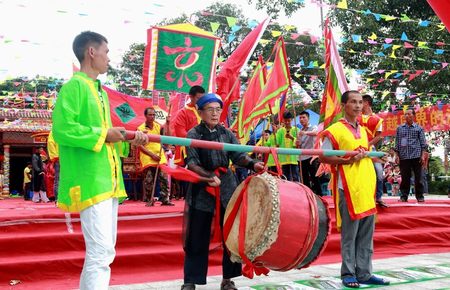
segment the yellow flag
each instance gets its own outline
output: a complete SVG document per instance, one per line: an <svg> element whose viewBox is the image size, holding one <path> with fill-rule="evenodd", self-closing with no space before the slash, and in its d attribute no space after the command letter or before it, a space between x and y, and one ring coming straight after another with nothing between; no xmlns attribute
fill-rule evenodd
<svg viewBox="0 0 450 290"><path fill-rule="evenodd" d="M271 33L274 38L280 36L281 35L281 31L277 31L273 30L272 32L271 30Z"/></svg>
<svg viewBox="0 0 450 290"><path fill-rule="evenodd" d="M348 7L347 0L341 0L337 5L336 7L342 9L348 9Z"/></svg>
<svg viewBox="0 0 450 290"><path fill-rule="evenodd" d="M397 72L397 70L392 70L390 71L385 73L385 77L383 78L387 79L391 74L392 76L392 74Z"/></svg>
<svg viewBox="0 0 450 290"><path fill-rule="evenodd" d="M391 21L396 19L398 18L393 16L387 15L382 15L382 19L383 17L385 21Z"/></svg>

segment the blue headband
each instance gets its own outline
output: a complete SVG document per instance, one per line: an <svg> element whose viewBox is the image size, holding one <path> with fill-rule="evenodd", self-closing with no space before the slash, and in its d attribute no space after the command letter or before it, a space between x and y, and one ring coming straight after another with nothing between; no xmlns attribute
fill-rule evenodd
<svg viewBox="0 0 450 290"><path fill-rule="evenodd" d="M206 104L216 102L220 104L221 108L223 107L223 103L221 97L218 95L214 93L208 93L200 98L197 102L196 104L198 109L201 110Z"/></svg>

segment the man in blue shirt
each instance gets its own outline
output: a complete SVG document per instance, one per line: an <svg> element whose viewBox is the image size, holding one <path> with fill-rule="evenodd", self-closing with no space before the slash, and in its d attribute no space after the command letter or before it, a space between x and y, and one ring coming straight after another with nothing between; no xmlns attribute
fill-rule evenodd
<svg viewBox="0 0 450 290"><path fill-rule="evenodd" d="M400 125L397 129L395 143L395 151L397 152L400 162L400 169L402 180L400 185L401 197L401 201L406 202L408 201L408 196L410 189L411 171L414 171L415 191L416 198L418 202L424 202L422 176L422 167L425 162L427 145L426 142L423 128L414 122L415 113L413 109L410 108L405 111L405 124Z"/></svg>

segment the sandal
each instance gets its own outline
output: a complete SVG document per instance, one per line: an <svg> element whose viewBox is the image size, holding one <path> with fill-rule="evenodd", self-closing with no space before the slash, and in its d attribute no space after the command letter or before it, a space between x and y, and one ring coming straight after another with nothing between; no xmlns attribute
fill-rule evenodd
<svg viewBox="0 0 450 290"><path fill-rule="evenodd" d="M232 281L229 279L223 279L222 281L220 290L238 290L238 289L235 285L234 281Z"/></svg>
<svg viewBox="0 0 450 290"><path fill-rule="evenodd" d="M342 283L345 287L352 288L359 288L360 286L360 285L357 279L353 276L350 276L342 278Z"/></svg>
<svg viewBox="0 0 450 290"><path fill-rule="evenodd" d="M383 279L384 278L377 277L374 275L372 275L368 280L364 281L360 281L358 282L362 284L375 285L389 285L390 283L391 282Z"/></svg>

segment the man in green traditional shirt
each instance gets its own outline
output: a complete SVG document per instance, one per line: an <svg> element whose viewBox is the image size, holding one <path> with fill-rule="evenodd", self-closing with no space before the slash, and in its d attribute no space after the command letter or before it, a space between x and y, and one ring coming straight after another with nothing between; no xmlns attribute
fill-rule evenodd
<svg viewBox="0 0 450 290"><path fill-rule="evenodd" d="M60 168L60 176L58 205L62 210L70 212L80 212L81 225L86 247L86 256L80 280L80 289L108 289L110 274L110 266L115 256L115 245L117 233L118 202L126 197L121 169L120 156L126 156L125 151L129 150L129 144L124 142L124 128L112 127L108 97L97 77L107 71L109 62L107 41L105 37L95 32L86 31L78 35L73 42L73 50L80 63L80 72L76 73L61 89L53 113L53 126L52 131L56 142L59 146ZM138 145L148 143L148 138L141 132L136 132L136 136L133 142Z"/></svg>

